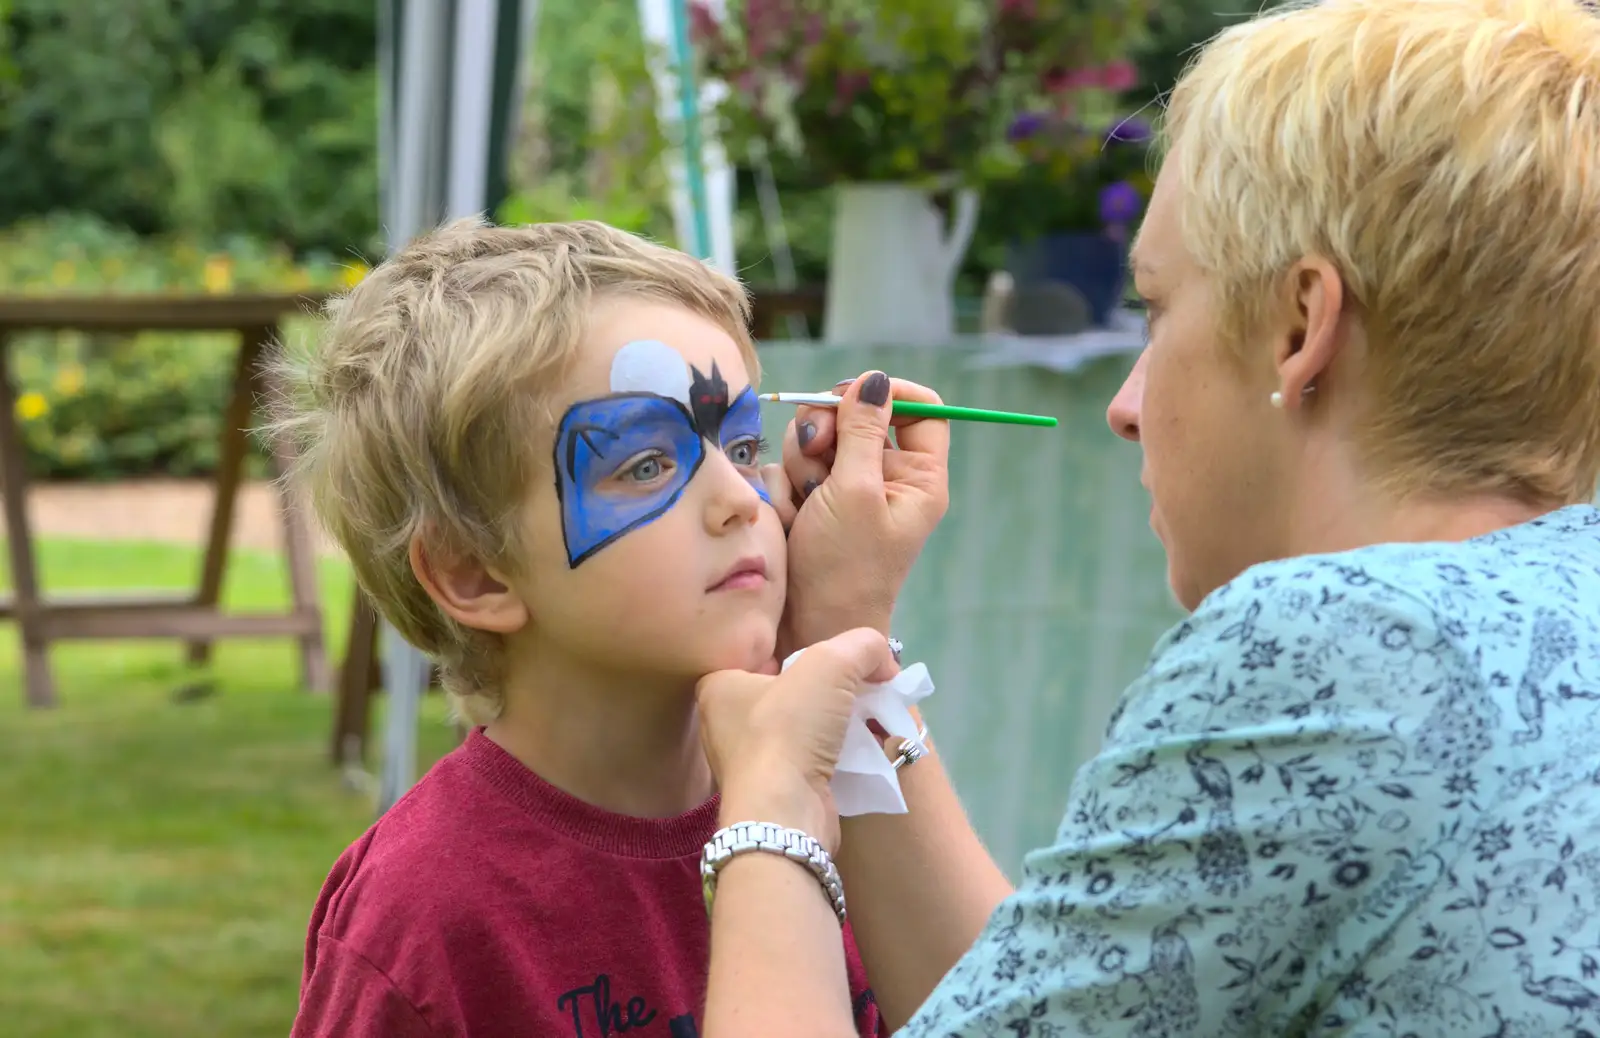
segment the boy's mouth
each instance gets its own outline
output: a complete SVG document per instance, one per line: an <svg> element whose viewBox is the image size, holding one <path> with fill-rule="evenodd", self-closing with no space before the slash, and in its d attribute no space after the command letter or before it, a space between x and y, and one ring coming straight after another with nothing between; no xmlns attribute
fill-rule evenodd
<svg viewBox="0 0 1600 1038"><path fill-rule="evenodd" d="M750 556L741 559L706 590L711 592L754 589L763 586L767 580L767 565L765 559L759 556Z"/></svg>

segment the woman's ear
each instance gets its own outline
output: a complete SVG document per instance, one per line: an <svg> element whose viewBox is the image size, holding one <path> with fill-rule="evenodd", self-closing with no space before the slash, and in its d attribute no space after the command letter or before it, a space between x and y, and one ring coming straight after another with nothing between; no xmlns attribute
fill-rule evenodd
<svg viewBox="0 0 1600 1038"><path fill-rule="evenodd" d="M1279 388L1286 401L1298 401L1331 367L1344 344L1345 317L1349 303L1342 276L1334 265L1324 258L1312 256L1300 261L1290 271L1288 285L1290 295L1285 334L1280 338L1275 359Z"/></svg>
<svg viewBox="0 0 1600 1038"><path fill-rule="evenodd" d="M525 626L529 618L527 606L513 590L505 576L475 558L446 550L437 545L427 546L420 535L412 538L409 553L411 567L416 578L440 609L457 622L471 629L510 635Z"/></svg>

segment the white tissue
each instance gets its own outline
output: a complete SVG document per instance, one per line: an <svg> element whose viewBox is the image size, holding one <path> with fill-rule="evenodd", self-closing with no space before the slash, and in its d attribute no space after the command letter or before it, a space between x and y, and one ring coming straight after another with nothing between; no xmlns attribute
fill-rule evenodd
<svg viewBox="0 0 1600 1038"><path fill-rule="evenodd" d="M903 670L889 682L867 686L856 698L852 719L846 734L831 787L839 815L845 817L876 813L899 814L908 812L892 760L886 755L879 740L867 726L868 719L875 720L891 736L915 740L920 731L908 708L935 691L925 664L917 663ZM802 654L803 650L788 657L781 666L784 671Z"/></svg>

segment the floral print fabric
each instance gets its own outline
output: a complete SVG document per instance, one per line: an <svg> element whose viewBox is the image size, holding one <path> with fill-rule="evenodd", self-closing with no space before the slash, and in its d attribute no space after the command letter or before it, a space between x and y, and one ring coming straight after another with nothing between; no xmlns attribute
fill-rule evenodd
<svg viewBox="0 0 1600 1038"><path fill-rule="evenodd" d="M1466 543L1379 546L1256 566L1213 594L1157 644L1146 672L1123 695L1101 753L1077 774L1056 843L1027 857L1023 882L901 1035L966 1038L1037 1038L1271 1035L1493 1038L1600 1035L1600 510L1581 505Z"/></svg>

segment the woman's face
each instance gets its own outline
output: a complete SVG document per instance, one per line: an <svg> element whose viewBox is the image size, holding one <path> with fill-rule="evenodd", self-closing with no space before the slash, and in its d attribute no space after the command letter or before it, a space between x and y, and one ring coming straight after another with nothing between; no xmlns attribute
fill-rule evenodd
<svg viewBox="0 0 1600 1038"><path fill-rule="evenodd" d="M1190 259L1179 232L1183 199L1175 179L1164 172L1159 178L1131 261L1137 291L1148 302L1149 341L1132 372L1108 409L1108 421L1115 433L1142 446L1142 481L1152 496L1151 525L1168 554L1168 577L1174 595L1184 608L1193 610L1205 596L1249 566L1282 555L1283 475L1289 471L1290 431L1268 400L1274 388L1270 352L1264 344L1257 364L1236 344L1219 340L1210 278Z"/></svg>

